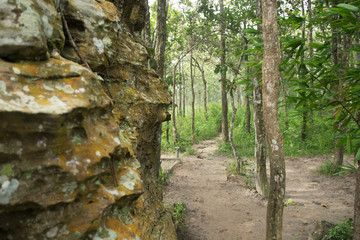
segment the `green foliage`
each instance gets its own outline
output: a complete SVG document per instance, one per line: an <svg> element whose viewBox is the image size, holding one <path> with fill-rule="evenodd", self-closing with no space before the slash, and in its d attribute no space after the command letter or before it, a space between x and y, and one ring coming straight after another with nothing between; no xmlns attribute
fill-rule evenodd
<svg viewBox="0 0 360 240"><path fill-rule="evenodd" d="M357 170L355 165L354 164L346 163L345 164L340 166L340 169L342 169L338 172L334 174L336 175L340 175L342 177L353 172L357 172L355 171Z"/></svg>
<svg viewBox="0 0 360 240"><path fill-rule="evenodd" d="M186 214L186 208L184 204L182 203L175 203L174 206L173 216L175 219L176 223L178 223L183 227L185 227L185 222L184 218Z"/></svg>
<svg viewBox="0 0 360 240"><path fill-rule="evenodd" d="M340 170L341 172L341 166L336 166L336 165L333 161L327 160L323 162L322 166L318 169L316 171L321 174L328 176L332 176L337 174Z"/></svg>
<svg viewBox="0 0 360 240"><path fill-rule="evenodd" d="M161 168L160 168L159 172L159 176L157 180L159 185L162 187L164 187L168 185L168 180L170 179L171 175L170 173L166 171Z"/></svg>
<svg viewBox="0 0 360 240"><path fill-rule="evenodd" d="M221 108L220 104L210 103L208 107L207 117L208 121L204 121L204 113L202 109L200 111L196 111L195 116L195 133L194 131L196 141L200 141L213 138L217 136L221 127ZM192 148L191 125L191 114L187 113L186 117L177 117L176 121L177 123L177 131L178 133L176 146L180 147L180 151L185 152L189 154L195 154L194 149ZM174 150L173 137L172 127L172 123L170 120L169 124L165 123L163 124L162 145L162 149L168 151ZM166 141L166 133L167 127L169 130L169 142Z"/></svg>
<svg viewBox="0 0 360 240"><path fill-rule="evenodd" d="M353 236L354 223L352 218L350 218L337 225L333 228L329 230L329 234L326 239L329 240L350 240L354 237Z"/></svg>

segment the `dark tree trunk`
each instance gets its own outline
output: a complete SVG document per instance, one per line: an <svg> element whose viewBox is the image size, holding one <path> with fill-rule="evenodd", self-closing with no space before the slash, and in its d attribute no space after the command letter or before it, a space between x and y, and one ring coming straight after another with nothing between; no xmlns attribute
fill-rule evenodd
<svg viewBox="0 0 360 240"><path fill-rule="evenodd" d="M152 45L151 36L150 19L150 13L149 9L150 9L149 5L148 0L145 0L146 9L145 20L145 26L143 30L142 31L142 38L149 47L153 46Z"/></svg>
<svg viewBox="0 0 360 240"><path fill-rule="evenodd" d="M354 208L354 233L353 240L360 240L360 163L359 161L357 165L356 178L356 187L355 191Z"/></svg>
<svg viewBox="0 0 360 240"><path fill-rule="evenodd" d="M248 94L247 93L245 97L246 109L246 130L249 134L251 131L251 114L250 103L250 99Z"/></svg>
<svg viewBox="0 0 360 240"><path fill-rule="evenodd" d="M185 79L184 68L182 64L182 75L184 76L183 79L183 85L182 83L183 89L183 105L182 103L183 109L183 117L187 116L186 115L186 88L185 83L186 85Z"/></svg>
<svg viewBox="0 0 360 240"><path fill-rule="evenodd" d="M302 114L302 120L301 137L301 141L305 142L307 134L307 112L304 111ZM302 16L305 16L305 11L304 0L302 0L301 3ZM302 29L302 38L305 38L305 24L303 24ZM301 58L301 64L304 64L304 54ZM303 107L304 109L306 106L306 104L304 104ZM299 74L303 74L305 73L301 73Z"/></svg>
<svg viewBox="0 0 360 240"><path fill-rule="evenodd" d="M267 142L269 147L270 159L270 188L267 208L266 229L266 240L282 240L283 212L285 189L285 182L286 174L285 169L284 152L283 139L280 128L278 118L278 97L279 75L280 53L277 25L277 0L262 0L263 31L264 53L262 70L263 82L263 110Z"/></svg>
<svg viewBox="0 0 360 240"><path fill-rule="evenodd" d="M156 72L162 80L164 75L165 51L166 46L167 28L166 22L167 18L167 0L157 0L158 4L157 9L156 33L155 48L155 59L157 63L157 68Z"/></svg>
<svg viewBox="0 0 360 240"><path fill-rule="evenodd" d="M206 122L207 120L207 83L205 78L205 74L204 67L201 67L197 60L194 58L196 64L201 74L202 79L203 83L203 97L204 113L204 118Z"/></svg>
<svg viewBox="0 0 360 240"><path fill-rule="evenodd" d="M173 75L173 88L172 111L172 121L173 137L173 141L174 147L177 143L177 136L176 119L175 113L176 99L176 87L175 89L176 83L176 71L178 63L174 66Z"/></svg>
<svg viewBox="0 0 360 240"><path fill-rule="evenodd" d="M234 125L237 109L235 106L234 95L234 86L232 82L229 92L230 92L230 99L232 110L232 115L230 123L229 139L233 152L236 162L236 169L239 175L241 173L242 169L242 164L241 159L238 153L234 143L233 137L233 133Z"/></svg>
<svg viewBox="0 0 360 240"><path fill-rule="evenodd" d="M190 70L191 84L192 100L191 105L192 109L191 122L192 140L193 145L195 142L195 138L194 134L195 128L194 120L195 116L195 99L194 82L193 65L193 52L191 49L190 54Z"/></svg>
<svg viewBox="0 0 360 240"><path fill-rule="evenodd" d="M224 11L223 0L219 0L220 6L220 22L221 44L221 52L220 56L221 72L221 87L222 109L222 141L224 142L228 142L229 140L228 122L227 118L228 110L227 96L226 89L226 80L225 59L225 55L226 51L225 46L225 15Z"/></svg>
<svg viewBox="0 0 360 240"><path fill-rule="evenodd" d="M263 107L262 86L259 82L261 77L261 73L258 73L253 80L253 109L254 115L253 119L255 132L255 155L256 159L255 176L256 189L261 195L268 196L269 192L269 185L267 177L266 166L266 141L264 121L263 114ZM256 16L259 20L262 18L261 11L261 0L256 0ZM257 57L259 62L261 61L261 56ZM258 26L258 30L261 31L261 26Z"/></svg>

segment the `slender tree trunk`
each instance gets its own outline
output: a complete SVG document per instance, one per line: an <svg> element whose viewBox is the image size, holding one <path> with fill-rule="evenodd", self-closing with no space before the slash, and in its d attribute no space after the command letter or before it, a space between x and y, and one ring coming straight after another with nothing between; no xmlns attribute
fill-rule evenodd
<svg viewBox="0 0 360 240"><path fill-rule="evenodd" d="M309 43L309 58L312 59L313 57L313 46L312 48L313 40L313 35L312 18L312 5L311 0L308 0L308 8L309 26L309 37L308 35ZM310 117L310 122L313 123L313 110L311 107L310 112L310 114L309 119ZM313 86L313 79L311 76L310 83L310 87L312 90ZM310 72L312 67L310 65Z"/></svg>
<svg viewBox="0 0 360 240"><path fill-rule="evenodd" d="M192 138L192 142L194 145L195 141L195 137L194 135L195 127L194 123L195 113L195 99L194 82L193 65L193 52L191 49L190 56L190 70L191 84L192 100L191 104L192 108L191 122Z"/></svg>
<svg viewBox="0 0 360 240"><path fill-rule="evenodd" d="M204 120L207 121L207 83L205 78L205 74L204 67L201 67L197 60L194 57L194 60L201 74L202 79L203 83L203 97L204 113Z"/></svg>
<svg viewBox="0 0 360 240"><path fill-rule="evenodd" d="M259 82L261 77L261 72L253 78L253 111L254 117L253 117L255 133L255 155L256 159L255 176L256 189L261 195L268 196L269 194L269 185L267 177L266 166L266 140L263 113L262 86ZM256 0L256 18L260 19L262 18L261 11L262 11L261 4L261 0ZM259 25L257 30L262 31L261 25ZM259 63L261 60L261 56L257 57Z"/></svg>
<svg viewBox="0 0 360 240"><path fill-rule="evenodd" d="M167 28L166 22L167 18L167 0L157 0L158 4L157 11L156 32L155 51L155 59L157 63L157 68L156 72L162 80L164 75L165 51L166 46Z"/></svg>
<svg viewBox="0 0 360 240"><path fill-rule="evenodd" d="M221 52L220 56L221 72L221 87L222 109L222 141L224 142L228 142L229 140L228 122L227 118L228 110L227 96L226 89L226 80L225 55L226 51L225 46L225 15L224 11L223 0L219 0L220 6L220 22L221 44Z"/></svg>
<svg viewBox="0 0 360 240"><path fill-rule="evenodd" d="M179 66L180 70L179 70L181 78L180 77L179 86L179 100L178 104L179 102L178 106L179 116L182 116L182 92L183 86L182 88L183 78L184 76L182 74L182 65L180 62Z"/></svg>
<svg viewBox="0 0 360 240"><path fill-rule="evenodd" d="M182 83L183 89L183 105L182 103L183 109L183 117L187 116L186 115L186 88L185 84L186 84L185 80L184 67L182 63L182 75L184 76L183 79L183 85Z"/></svg>
<svg viewBox="0 0 360 240"><path fill-rule="evenodd" d="M286 94L285 84L283 81L281 87L282 95L283 99L282 100L284 107L284 117L285 129L288 130L289 128L287 109Z"/></svg>
<svg viewBox="0 0 360 240"><path fill-rule="evenodd" d="M340 58L339 54L340 56L339 46L341 41L341 37L339 36L338 31L337 29L333 27L332 30L332 55L333 65L336 66L339 64ZM335 147L334 158L334 162L336 166L340 166L343 162L343 160L344 148L342 144L340 145L338 144L339 140L339 136L335 136ZM333 6L337 6L337 1L335 0L333 2ZM338 128L341 126L337 123L335 123L335 127ZM340 86L339 87L340 82L340 78L338 81L338 89Z"/></svg>
<svg viewBox="0 0 360 240"><path fill-rule="evenodd" d="M173 95L172 104L172 119L173 137L173 141L174 147L177 143L177 136L176 119L175 113L176 99L176 87L175 89L176 81L176 75L177 63L174 67L173 74Z"/></svg>
<svg viewBox="0 0 360 240"><path fill-rule="evenodd" d="M307 134L307 113L305 110L302 114L302 122L301 137L301 141L305 142ZM302 15L305 19L305 11L304 0L301 0L301 5ZM305 38L305 23L303 23L302 30L302 38ZM301 58L301 64L304 64L304 54ZM303 106L305 109L306 105L306 104L304 104ZM305 73L299 73L303 75Z"/></svg>
<svg viewBox="0 0 360 240"><path fill-rule="evenodd" d="M250 129L251 121L251 116L250 101L249 94L246 94L245 98L246 108L246 130L249 134L251 131L251 127Z"/></svg>
<svg viewBox="0 0 360 240"><path fill-rule="evenodd" d="M360 240L360 160L357 165L356 178L356 187L355 191L354 208L354 233L353 240Z"/></svg>
<svg viewBox="0 0 360 240"><path fill-rule="evenodd" d="M146 9L145 20L145 26L143 30L142 31L142 38L149 47L152 46L151 36L150 19L150 13L149 9L150 9L149 5L148 0L145 0Z"/></svg>
<svg viewBox="0 0 360 240"><path fill-rule="evenodd" d="M266 240L282 240L283 212L285 189L285 182L286 174L285 169L284 152L283 139L280 128L278 118L278 106L277 102L278 96L279 76L280 52L277 25L277 0L262 0L263 30L264 53L262 69L263 83L263 110L267 142L268 142L270 157L270 189L267 210Z"/></svg>
<svg viewBox="0 0 360 240"><path fill-rule="evenodd" d="M233 152L236 162L236 169L239 175L240 174L241 174L242 167L241 160L234 143L233 137L233 133L234 125L237 109L235 106L234 95L234 86L232 82L229 92L230 92L230 99L232 110L232 115L230 125L229 138L230 144L232 148Z"/></svg>
<svg viewBox="0 0 360 240"><path fill-rule="evenodd" d="M237 94L237 100L238 106L241 106L242 105L241 96L241 92L240 85L239 88L238 86L236 90Z"/></svg>
<svg viewBox="0 0 360 240"><path fill-rule="evenodd" d="M169 125L169 121L166 121L166 139L167 143L171 142L169 140L169 130L170 126Z"/></svg>

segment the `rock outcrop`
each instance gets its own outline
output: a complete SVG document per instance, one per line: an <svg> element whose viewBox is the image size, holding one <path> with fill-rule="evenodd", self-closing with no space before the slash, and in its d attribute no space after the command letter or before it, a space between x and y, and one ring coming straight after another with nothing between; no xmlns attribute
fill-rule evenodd
<svg viewBox="0 0 360 240"><path fill-rule="evenodd" d="M171 215L164 210L161 189L157 188L156 179L159 166L161 130L161 123L167 118L166 109L170 101L166 86L158 77L154 71L147 68L149 53L147 47L137 36L144 24L144 1L138 0L2 0L0 11L0 239L177 239ZM67 28L79 51L92 70L85 67L71 43ZM61 11L67 24L62 20Z"/></svg>

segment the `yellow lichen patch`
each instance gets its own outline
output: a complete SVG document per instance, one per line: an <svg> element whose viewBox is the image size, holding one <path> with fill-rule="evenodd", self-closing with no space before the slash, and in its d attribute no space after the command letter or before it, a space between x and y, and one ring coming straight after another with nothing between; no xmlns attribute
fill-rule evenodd
<svg viewBox="0 0 360 240"><path fill-rule="evenodd" d="M116 8L113 3L103 0L98 1L100 2L94 2L96 3L96 7L100 10L104 12L106 15L107 20L112 21L114 21L119 20L118 15L117 9Z"/></svg>
<svg viewBox="0 0 360 240"><path fill-rule="evenodd" d="M116 232L118 237L116 238L117 240L130 239L139 239L138 235L139 229L138 222L137 224L136 218L132 217L131 218L133 223L125 224L116 218L110 218L106 220L106 227Z"/></svg>
<svg viewBox="0 0 360 240"><path fill-rule="evenodd" d="M73 209L74 213L81 217L69 220L67 229L71 232L78 232L84 234L88 229L97 228L100 226L99 221L95 221L100 217L104 209L111 204L114 203L113 198L109 198L106 194L105 188L101 183L96 192L91 194L90 196L87 196L80 199L80 203L76 205L77 209ZM71 211L71 209L68 210Z"/></svg>

